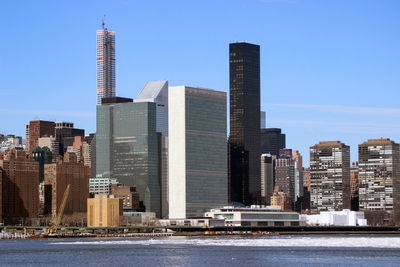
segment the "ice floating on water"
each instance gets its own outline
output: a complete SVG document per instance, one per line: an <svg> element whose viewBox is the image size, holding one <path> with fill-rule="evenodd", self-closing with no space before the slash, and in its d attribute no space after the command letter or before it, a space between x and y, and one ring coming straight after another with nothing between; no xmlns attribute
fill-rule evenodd
<svg viewBox="0 0 400 267"><path fill-rule="evenodd" d="M153 240L137 240L133 239L127 240L106 240L66 242L56 242L51 244L66 245L147 245L179 245L202 246L234 246L257 247L352 247L389 248L400 248L400 237L327 237L306 237L271 237L249 238L238 238L234 237L230 238L178 238L174 237L166 238L160 238Z"/></svg>

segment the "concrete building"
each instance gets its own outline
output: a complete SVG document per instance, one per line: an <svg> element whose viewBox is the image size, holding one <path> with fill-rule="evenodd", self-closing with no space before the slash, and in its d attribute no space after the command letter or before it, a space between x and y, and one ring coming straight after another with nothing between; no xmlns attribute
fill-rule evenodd
<svg viewBox="0 0 400 267"><path fill-rule="evenodd" d="M246 205L253 204L260 204L261 200L260 139L260 46L244 42L238 42L229 44L230 113L229 157L228 173L229 177L229 201L242 203Z"/></svg>
<svg viewBox="0 0 400 267"><path fill-rule="evenodd" d="M55 163L59 155L60 149L60 144L56 139L55 137L51 136L49 137L42 137L38 139L38 147L42 148L42 149L46 147L51 150L53 163ZM35 150L37 148L36 146Z"/></svg>
<svg viewBox="0 0 400 267"><path fill-rule="evenodd" d="M286 193L279 187L281 186L275 186L273 195L271 196L270 201L271 206L278 206L282 209L280 210L288 211L292 211L293 209L293 205L292 200L289 194L290 193Z"/></svg>
<svg viewBox="0 0 400 267"><path fill-rule="evenodd" d="M137 211L142 209L142 207L140 207L140 200L138 192L136 192L136 188L132 186L127 186L120 184L112 184L111 187L111 194L118 198L122 199L123 203L123 209L126 210L135 210Z"/></svg>
<svg viewBox="0 0 400 267"><path fill-rule="evenodd" d="M270 201L272 194L273 196L274 184L274 171L276 156L272 156L269 154L262 154L261 157L261 195L264 200L265 198L265 203L266 205L270 205Z"/></svg>
<svg viewBox="0 0 400 267"><path fill-rule="evenodd" d="M169 87L169 149L168 153L169 167L169 218L187 218L197 216L202 216L205 211L217 206L225 205L228 201L227 182L227 159L226 136L226 93L213 90L183 86Z"/></svg>
<svg viewBox="0 0 400 267"><path fill-rule="evenodd" d="M52 186L52 198L51 202L52 208L52 216L56 217L61 204L62 198L66 189L68 184L70 184L70 190L64 211L64 215L68 216L86 216L87 203L86 202L89 195L89 185L90 169L82 163L78 163L76 159L76 155L72 153L66 153L64 158L60 157L58 158L57 163L45 164L44 170L45 178L44 183Z"/></svg>
<svg viewBox="0 0 400 267"><path fill-rule="evenodd" d="M97 41L96 45L97 49L97 104L100 105L103 98L112 97L116 97L116 87L115 64L116 55L115 50L115 32L104 27L104 20L102 29L97 31L96 35L97 37Z"/></svg>
<svg viewBox="0 0 400 267"><path fill-rule="evenodd" d="M295 162L292 158L292 153L291 149L281 149L279 157L276 159L275 174L275 181L274 185L285 194L291 204L291 208L293 211L295 199Z"/></svg>
<svg viewBox="0 0 400 267"><path fill-rule="evenodd" d="M112 190L111 189L113 184L118 184L118 183L117 179L113 178L106 178L101 176L97 176L99 177L89 179L89 193L92 194L105 194L107 195L112 194Z"/></svg>
<svg viewBox="0 0 400 267"><path fill-rule="evenodd" d="M54 136L55 134L55 123L51 121L35 120L29 122L26 126L26 145L29 153L33 153L32 152L38 145L39 147L38 140L39 138L43 137L47 137Z"/></svg>
<svg viewBox="0 0 400 267"><path fill-rule="evenodd" d="M310 192L310 168L307 168L303 170L303 184L306 189Z"/></svg>
<svg viewBox="0 0 400 267"><path fill-rule="evenodd" d="M212 209L204 214L205 218L206 217L217 219L225 219L225 226L296 226L303 225L306 223L300 220L300 214L295 212L285 212L281 211L280 207L274 206L265 206L253 205L250 207L243 207L225 206L221 208Z"/></svg>
<svg viewBox="0 0 400 267"><path fill-rule="evenodd" d="M260 141L261 153L266 154L264 153L268 153L272 155L279 156L279 152L280 150L285 148L286 146L286 137L279 128L264 128L266 129L261 129L260 137Z"/></svg>
<svg viewBox="0 0 400 267"><path fill-rule="evenodd" d="M87 198L87 223L88 227L120 227L120 220L122 216L122 199L116 198L112 195L95 195L95 198Z"/></svg>
<svg viewBox="0 0 400 267"><path fill-rule="evenodd" d="M83 151L83 141L84 137L80 136L75 136L74 139L72 146L68 146L67 148L67 152L70 153L75 153L78 162L83 162L84 164ZM85 164L83 165L87 166L89 165Z"/></svg>
<svg viewBox="0 0 400 267"><path fill-rule="evenodd" d="M85 135L85 130L81 129L74 128L74 124L72 122L58 121L56 122L55 123L55 134L56 140L59 144L59 155L64 155L67 151L67 147L73 145L76 136L80 136L83 138Z"/></svg>
<svg viewBox="0 0 400 267"><path fill-rule="evenodd" d="M161 215L161 191L160 186L161 182L160 171L160 152L159 147L160 139L156 129L156 103L145 102L133 103L132 99L116 97L112 98L102 98L102 105L97 106L96 160L96 176L111 177L116 178L119 183L129 186L134 186L139 194L141 205L146 212L155 212L159 218Z"/></svg>
<svg viewBox="0 0 400 267"><path fill-rule="evenodd" d="M89 167L92 168L92 154L93 154L92 150L93 146L91 145L94 138L95 134L89 134L89 136L85 136L83 140L82 147L82 154L84 165Z"/></svg>
<svg viewBox="0 0 400 267"><path fill-rule="evenodd" d="M350 169L350 178L351 198L351 210L356 211L360 210L359 209L359 186L358 167L358 162L352 162L352 165Z"/></svg>
<svg viewBox="0 0 400 267"><path fill-rule="evenodd" d="M23 149L27 148L23 145L20 137L16 137L13 135L8 135L3 138L5 140L0 141L0 153L5 153L3 152L9 151L15 148L18 149Z"/></svg>
<svg viewBox="0 0 400 267"><path fill-rule="evenodd" d="M370 139L358 146L359 153L358 175L359 179L359 210L365 212L368 219L375 220L379 217L385 220L381 223L393 223L400 224L400 175L399 146L400 145L389 139Z"/></svg>
<svg viewBox="0 0 400 267"><path fill-rule="evenodd" d="M329 141L325 142L321 142L311 147L310 148L310 167L311 211L313 213L318 213L321 211L335 211L346 209L350 209L351 204L350 201L350 147L338 141Z"/></svg>
<svg viewBox="0 0 400 267"><path fill-rule="evenodd" d="M25 218L34 218L38 217L39 207L39 163L27 156L25 152L21 149L13 149L1 157L0 158L0 169L2 169L2 215L3 219L6 224L19 224L26 223Z"/></svg>

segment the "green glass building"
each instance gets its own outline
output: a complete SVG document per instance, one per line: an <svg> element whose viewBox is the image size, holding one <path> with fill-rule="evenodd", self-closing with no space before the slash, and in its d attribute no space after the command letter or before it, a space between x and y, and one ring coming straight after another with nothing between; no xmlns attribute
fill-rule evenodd
<svg viewBox="0 0 400 267"><path fill-rule="evenodd" d="M96 176L111 177L116 178L119 183L129 186L135 186L139 194L142 211L148 211L155 212L158 218L160 215L160 187L158 146L158 138L156 130L156 104L148 102L137 103L133 103L132 99L116 97L102 99L102 105L97 106L96 158Z"/></svg>

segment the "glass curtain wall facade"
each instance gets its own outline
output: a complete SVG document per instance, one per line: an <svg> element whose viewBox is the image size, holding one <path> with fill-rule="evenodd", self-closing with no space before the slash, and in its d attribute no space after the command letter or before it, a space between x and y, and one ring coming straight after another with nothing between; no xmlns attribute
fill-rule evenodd
<svg viewBox="0 0 400 267"><path fill-rule="evenodd" d="M395 221L399 224L400 192L399 145L389 139L371 139L359 145L359 159L358 168L359 190L359 210L367 212L383 211L394 217Z"/></svg>
<svg viewBox="0 0 400 267"><path fill-rule="evenodd" d="M116 89L115 70L115 32L106 28L97 31L97 104L100 105L102 98L110 97L114 97L116 94L115 87Z"/></svg>
<svg viewBox="0 0 400 267"><path fill-rule="evenodd" d="M158 138L156 130L156 104L147 102L139 103L125 102L127 103L104 104L97 107L96 159L96 176L116 178L119 183L129 186L135 186L139 194L141 205L143 211L155 212L158 218L160 215L160 202L161 204L160 190Z"/></svg>
<svg viewBox="0 0 400 267"><path fill-rule="evenodd" d="M311 213L319 213L320 211L350 209L351 204L350 201L350 147L338 141L326 141L315 145L310 148L310 179Z"/></svg>
<svg viewBox="0 0 400 267"><path fill-rule="evenodd" d="M243 203L247 205L253 203L260 203L261 201L260 136L260 46L243 42L231 43L229 47L230 73L230 126L229 149L230 154L228 158L230 159L229 168L229 197L230 201Z"/></svg>
<svg viewBox="0 0 400 267"><path fill-rule="evenodd" d="M261 145L261 153L269 153L272 155L278 156L279 154L280 149L284 149L286 146L286 135L281 133L281 129L277 128L264 128L266 129L261 129L261 135L260 139Z"/></svg>
<svg viewBox="0 0 400 267"><path fill-rule="evenodd" d="M226 205L228 196L227 187L227 174L226 121L226 93L207 89L178 86L169 88L169 152L168 156L169 162L169 218L188 218L198 216L203 216L204 212L211 208Z"/></svg>

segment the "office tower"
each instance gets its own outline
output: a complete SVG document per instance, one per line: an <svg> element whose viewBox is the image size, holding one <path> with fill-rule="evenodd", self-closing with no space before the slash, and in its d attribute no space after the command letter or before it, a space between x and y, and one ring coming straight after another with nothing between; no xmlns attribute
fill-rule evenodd
<svg viewBox="0 0 400 267"><path fill-rule="evenodd" d="M129 186L135 186L140 198L141 205L144 211L156 213L157 217L160 217L161 202L160 193L159 154L159 139L156 129L156 104L148 102L133 103L133 99L117 97L111 98L102 98L102 105L97 106L96 157L96 177L116 178L119 183Z"/></svg>
<svg viewBox="0 0 400 267"><path fill-rule="evenodd" d="M261 153L269 153L272 155L279 156L279 152L280 150L285 148L286 146L286 141L285 134L281 134L281 129L277 128L267 128L265 129L261 129L260 139L261 145Z"/></svg>
<svg viewBox="0 0 400 267"><path fill-rule="evenodd" d="M229 193L230 201L239 202L246 204L257 203L261 202L260 139L260 46L244 42L236 42L229 45L230 81L230 125L229 148L229 177Z"/></svg>
<svg viewBox="0 0 400 267"><path fill-rule="evenodd" d="M310 168L307 168L303 170L303 184L305 188L307 188L308 191L310 191Z"/></svg>
<svg viewBox="0 0 400 267"><path fill-rule="evenodd" d="M358 174L359 178L359 210L365 212L367 219L376 220L374 217L382 217L386 222L391 221L398 224L400 223L400 178L399 145L389 139L371 139L359 145L358 149L359 153Z"/></svg>
<svg viewBox="0 0 400 267"><path fill-rule="evenodd" d="M359 209L359 186L358 167L358 163L357 161L353 161L350 170L350 178L351 198L351 210L356 211L360 210Z"/></svg>
<svg viewBox="0 0 400 267"><path fill-rule="evenodd" d="M30 154L38 145L38 139L42 137L47 137L54 136L55 134L55 123L51 121L34 120L29 122L26 126L26 130L27 136L26 136L28 152Z"/></svg>
<svg viewBox="0 0 400 267"><path fill-rule="evenodd" d="M160 148L161 156L160 154L161 168L161 217L164 218L168 218L169 210L169 189L168 184L169 186L168 173L168 137L166 136L161 136L161 143Z"/></svg>
<svg viewBox="0 0 400 267"><path fill-rule="evenodd" d="M25 152L21 149L13 149L4 155L3 159L0 159L0 169L2 169L2 214L5 224L7 225L27 223L26 218L33 218L38 217L39 207L39 163L27 156Z"/></svg>
<svg viewBox="0 0 400 267"><path fill-rule="evenodd" d="M303 177L302 156L298 150L294 150L293 152L294 170L294 205L295 211L301 211L303 204L304 186Z"/></svg>
<svg viewBox="0 0 400 267"><path fill-rule="evenodd" d="M265 111L261 111L260 116L260 121L261 119L260 124L261 129L266 128L266 113Z"/></svg>
<svg viewBox="0 0 400 267"><path fill-rule="evenodd" d="M155 81L151 82L147 82L135 100L135 102L149 102L156 103L157 123L157 132L159 132L164 136L168 136L168 81Z"/></svg>
<svg viewBox="0 0 400 267"><path fill-rule="evenodd" d="M93 134L89 134L89 136L85 136L83 140L82 147L82 154L84 165L90 167L92 166L92 142L94 139L95 134L91 133Z"/></svg>
<svg viewBox="0 0 400 267"><path fill-rule="evenodd" d="M279 157L276 159L275 174L275 184L274 182L275 187L278 187L281 192L285 193L288 200L291 204L291 209L293 209L293 204L295 200L295 163L292 157L292 149L281 149Z"/></svg>
<svg viewBox="0 0 400 267"><path fill-rule="evenodd" d="M86 201L89 196L89 186L90 168L77 161L75 153L66 153L63 158L60 155L56 163L49 164L45 164L44 169L45 185L51 185L52 190L51 211L53 217L57 216L63 196L68 184L70 184L70 190L64 211L64 216L84 216L87 210L87 205Z"/></svg>
<svg viewBox="0 0 400 267"><path fill-rule="evenodd" d="M133 210L139 210L140 208L140 199L139 195L136 191L136 188L131 186L127 186L120 184L112 184L111 187L111 194L118 198L122 199L123 205L123 209L126 210L132 211Z"/></svg>
<svg viewBox="0 0 400 267"><path fill-rule="evenodd" d="M94 133L93 138L90 143L90 160L91 166L90 164L91 170L91 177L96 177L96 136Z"/></svg>
<svg viewBox="0 0 400 267"><path fill-rule="evenodd" d="M83 155L83 141L84 137L80 136L75 136L74 139L74 141L72 145L67 147L67 151L65 151L69 153L73 153L76 155L78 163L79 162L84 162Z"/></svg>
<svg viewBox="0 0 400 267"><path fill-rule="evenodd" d="M261 157L261 196L263 200L263 204L270 205L271 196L273 195L274 187L274 171L276 156L273 156L269 154L262 154Z"/></svg>
<svg viewBox="0 0 400 267"><path fill-rule="evenodd" d="M115 32L104 27L104 21L103 23L103 28L97 31L97 104L100 105L102 98L112 97L116 96L115 64Z"/></svg>
<svg viewBox="0 0 400 267"><path fill-rule="evenodd" d="M350 147L338 141L325 141L310 147L310 177L311 213L319 213L319 211L335 210L350 209Z"/></svg>
<svg viewBox="0 0 400 267"><path fill-rule="evenodd" d="M154 81L152 82L147 82L137 97L136 96L135 102L151 102L156 104L156 131L160 134L158 135L159 151L159 175L161 178L161 218L168 218L168 81Z"/></svg>
<svg viewBox="0 0 400 267"><path fill-rule="evenodd" d="M55 134L56 140L59 144L59 155L63 155L67 152L67 148L68 146L72 146L76 136L79 136L84 137L85 133L84 129L80 129L74 128L74 124L71 122L59 121L55 123Z"/></svg>
<svg viewBox="0 0 400 267"><path fill-rule="evenodd" d="M228 203L227 180L227 159L226 136L226 93L213 90L183 86L169 87L169 149L168 153L169 167L169 218L187 218L197 216L203 216L204 212L212 208L224 205Z"/></svg>

